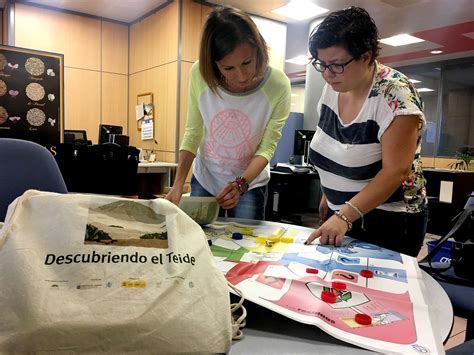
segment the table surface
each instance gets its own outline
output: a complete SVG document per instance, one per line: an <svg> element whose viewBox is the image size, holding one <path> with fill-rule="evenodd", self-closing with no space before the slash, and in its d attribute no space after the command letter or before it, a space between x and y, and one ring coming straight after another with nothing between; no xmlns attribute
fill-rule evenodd
<svg viewBox="0 0 474 355"><path fill-rule="evenodd" d="M163 162L139 162L138 167L177 167L178 165L177 163Z"/></svg>
<svg viewBox="0 0 474 355"><path fill-rule="evenodd" d="M325 353L350 354L368 354L373 352L342 341L328 334L316 326L304 324L293 320L249 301L245 301L244 305L247 310L247 326L243 328L244 336L241 340L233 341L229 354L246 354L251 353L266 354L285 353L300 354L304 353L319 354ZM433 320L434 330L443 341L447 338L451 330L453 322L453 311L449 297L440 285L427 273L421 270L426 289L427 305L431 308L430 315ZM219 218L218 222L235 222L253 226L264 225L271 225L307 231L312 229L305 227L274 222L226 218ZM233 303L237 300L233 297Z"/></svg>

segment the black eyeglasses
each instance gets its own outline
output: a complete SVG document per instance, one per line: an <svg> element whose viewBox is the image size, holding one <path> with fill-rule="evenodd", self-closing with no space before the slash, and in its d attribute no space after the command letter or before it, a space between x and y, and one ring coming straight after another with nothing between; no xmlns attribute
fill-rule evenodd
<svg viewBox="0 0 474 355"><path fill-rule="evenodd" d="M340 74L344 72L345 67L355 59L353 56L353 58L346 62L347 63L339 64L331 64L327 65L320 62L316 60L316 59L311 62L312 66L319 72L323 73L328 68L330 72L334 74Z"/></svg>

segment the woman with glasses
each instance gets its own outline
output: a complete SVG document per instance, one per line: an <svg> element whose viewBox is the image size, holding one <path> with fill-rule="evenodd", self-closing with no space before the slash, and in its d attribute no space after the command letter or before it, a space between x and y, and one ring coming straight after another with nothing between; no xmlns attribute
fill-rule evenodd
<svg viewBox="0 0 474 355"><path fill-rule="evenodd" d="M317 129L310 146L310 160L318 170L323 194L319 209L323 224L310 235L307 244L318 238L322 244L342 245L344 235L346 235L413 256L417 255L422 245L426 230L427 216L425 184L420 162L421 136L426 123L421 98L406 76L376 60L379 52L377 27L366 10L354 6L331 14L310 34L309 50L313 58L312 65L322 76L326 82L318 105L319 121Z"/></svg>
<svg viewBox="0 0 474 355"><path fill-rule="evenodd" d="M221 216L227 211L227 217L255 219L264 219L266 190L270 177L269 164L289 113L291 102L291 90L289 80L283 72L269 66L268 47L251 18L242 11L232 8L217 8L211 12L205 23L201 40L199 59L191 68L189 90L187 122L179 156L179 163L174 184L166 198L176 204L180 202L184 183L193 162L193 174L191 180L191 196L214 196L221 207Z"/></svg>

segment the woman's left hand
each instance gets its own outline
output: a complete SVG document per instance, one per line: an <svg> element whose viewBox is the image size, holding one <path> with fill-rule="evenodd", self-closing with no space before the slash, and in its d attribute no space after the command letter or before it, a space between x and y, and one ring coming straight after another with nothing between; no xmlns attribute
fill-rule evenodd
<svg viewBox="0 0 474 355"><path fill-rule="evenodd" d="M315 240L315 239L320 238L320 244L332 244L336 246L342 246L344 236L348 229L348 224L336 216L333 215L319 227L319 228L312 232L304 244L309 244Z"/></svg>
<svg viewBox="0 0 474 355"><path fill-rule="evenodd" d="M225 185L223 189L216 197L216 199L220 206L224 209L229 209L233 208L238 204L240 197L240 191L236 184L234 182L230 182Z"/></svg>

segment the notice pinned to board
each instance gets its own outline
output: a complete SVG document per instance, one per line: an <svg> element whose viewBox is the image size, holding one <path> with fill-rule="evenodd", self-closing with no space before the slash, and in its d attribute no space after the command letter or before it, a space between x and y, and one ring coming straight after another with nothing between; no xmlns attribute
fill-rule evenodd
<svg viewBox="0 0 474 355"><path fill-rule="evenodd" d="M136 119L137 121L142 119L145 116L144 107L143 103L139 103L141 104L136 105L135 112L136 110Z"/></svg>
<svg viewBox="0 0 474 355"><path fill-rule="evenodd" d="M144 140L150 140L154 138L154 126L153 119L144 119L142 120L141 129L141 139Z"/></svg>
<svg viewBox="0 0 474 355"><path fill-rule="evenodd" d="M440 186L439 201L442 202L448 203L452 203L453 191L454 184L453 181L440 181Z"/></svg>

